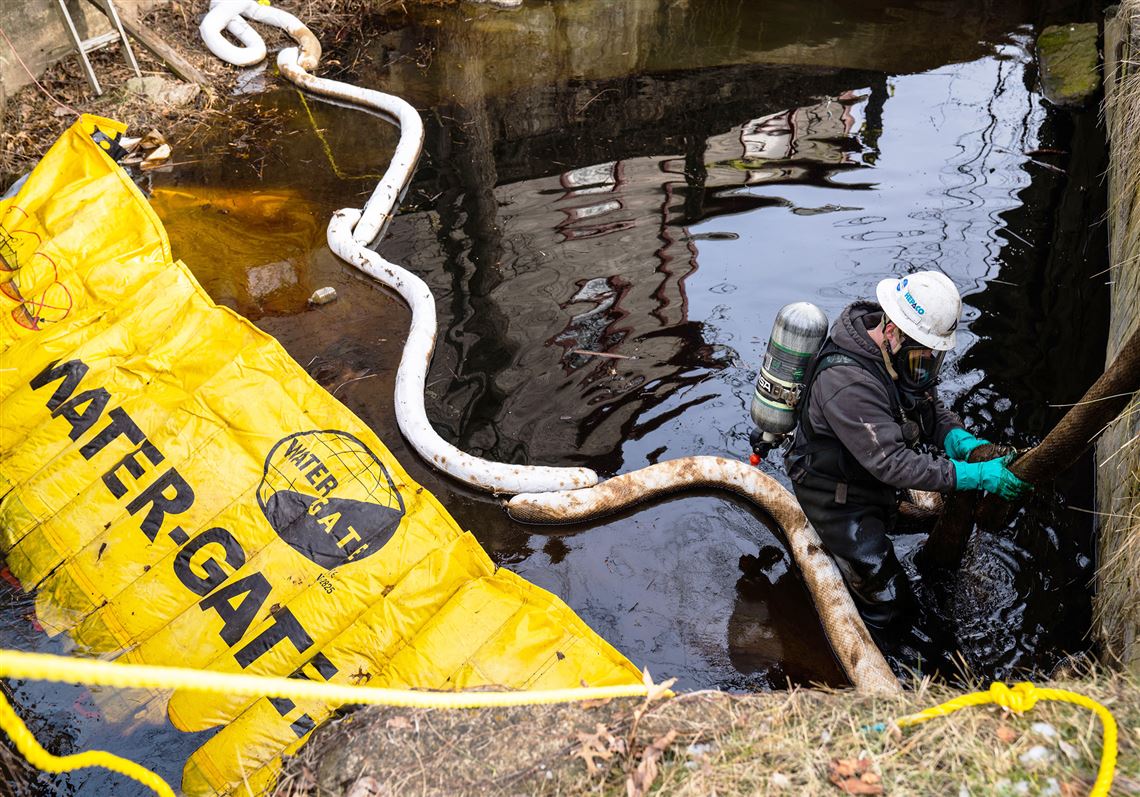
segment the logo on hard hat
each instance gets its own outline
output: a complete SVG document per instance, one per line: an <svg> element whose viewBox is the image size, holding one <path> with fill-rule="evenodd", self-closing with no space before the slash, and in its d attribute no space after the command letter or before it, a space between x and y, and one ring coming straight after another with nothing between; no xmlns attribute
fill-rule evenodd
<svg viewBox="0 0 1140 797"><path fill-rule="evenodd" d="M910 291L906 291L903 295L908 304L916 311L918 315L925 315L926 309L916 301ZM908 285L908 278L901 278L896 285L896 291L901 292Z"/></svg>
<svg viewBox="0 0 1140 797"><path fill-rule="evenodd" d="M402 499L385 467L371 450L350 433L333 430L315 430L291 435L279 441L268 454L257 494L259 504L266 518L282 540L317 565L330 569L377 553L391 538L405 513Z"/></svg>

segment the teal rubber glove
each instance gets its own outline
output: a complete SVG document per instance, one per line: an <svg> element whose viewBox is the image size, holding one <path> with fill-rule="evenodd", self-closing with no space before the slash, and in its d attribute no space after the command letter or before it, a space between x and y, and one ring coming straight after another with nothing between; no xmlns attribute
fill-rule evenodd
<svg viewBox="0 0 1140 797"><path fill-rule="evenodd" d="M1010 454L1005 457L976 463L970 463L951 459L955 470L957 491L980 489L997 495L1006 500L1011 500L1030 490L1032 486L1015 475L1007 468L1014 455Z"/></svg>
<svg viewBox="0 0 1140 797"><path fill-rule="evenodd" d="M950 458L957 460L967 460L971 452L980 446L990 444L987 440L976 437L962 428L953 428L947 434L944 440L944 450Z"/></svg>

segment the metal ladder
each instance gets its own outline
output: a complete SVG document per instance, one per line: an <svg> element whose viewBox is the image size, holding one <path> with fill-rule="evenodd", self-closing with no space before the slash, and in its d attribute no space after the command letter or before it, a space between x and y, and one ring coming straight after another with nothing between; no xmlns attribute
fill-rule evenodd
<svg viewBox="0 0 1140 797"><path fill-rule="evenodd" d="M90 2L104 14L112 25L112 30L104 34L86 39L81 39L67 6L66 0L57 0L69 34L77 50L88 81L97 96L101 95L103 91L94 72L87 53L103 47L115 41L120 42L128 64L133 70L136 76L142 77L138 64L112 0L90 0Z"/></svg>

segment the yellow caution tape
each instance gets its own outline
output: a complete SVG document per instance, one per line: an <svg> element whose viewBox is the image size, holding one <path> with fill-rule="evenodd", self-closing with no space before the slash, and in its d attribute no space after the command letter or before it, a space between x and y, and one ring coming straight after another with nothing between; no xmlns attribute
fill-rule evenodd
<svg viewBox="0 0 1140 797"><path fill-rule="evenodd" d="M17 749L31 765L45 772L60 773L90 767L100 767L126 776L150 788L161 797L175 797L173 790L161 777L138 764L105 751L90 751L64 756L55 756L45 750L13 710L2 693L0 693L0 726L13 742Z"/></svg>
<svg viewBox="0 0 1140 797"><path fill-rule="evenodd" d="M1031 710L1039 700L1066 702L1093 710L1101 720L1103 731L1103 743L1100 767L1089 797L1107 797L1112 783L1117 757L1117 724L1110 711L1097 701L1083 695L1063 689L1039 688L1028 682L1017 683L1011 688L1000 682L994 682L986 692L975 692L952 699L934 707L897 719L898 727L908 727L939 717L945 716L964 708L993 703L1019 714Z"/></svg>
<svg viewBox="0 0 1140 797"><path fill-rule="evenodd" d="M641 697L649 695L649 686L641 684L509 692L432 692L334 684L285 678L230 674L171 667L125 664L5 650L0 650L0 677L19 678L124 688L156 688L185 690L195 692L299 700L319 700L334 704L359 704L441 709L501 707L557 703L625 697ZM44 750L0 693L0 726L30 763L43 771L59 773L87 767L102 767L129 777L149 787L162 797L174 797L174 792L159 776L136 763L104 751L90 751L58 758Z"/></svg>

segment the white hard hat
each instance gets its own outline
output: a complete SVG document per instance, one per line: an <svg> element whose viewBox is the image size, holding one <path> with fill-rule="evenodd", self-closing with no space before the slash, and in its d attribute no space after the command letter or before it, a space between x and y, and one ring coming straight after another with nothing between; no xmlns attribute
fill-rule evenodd
<svg viewBox="0 0 1140 797"><path fill-rule="evenodd" d="M876 291L877 298L887 317L906 335L920 344L936 351L949 351L956 345L956 331L961 311L961 299L954 283L942 273L925 271L898 278L890 278L879 282Z"/></svg>

